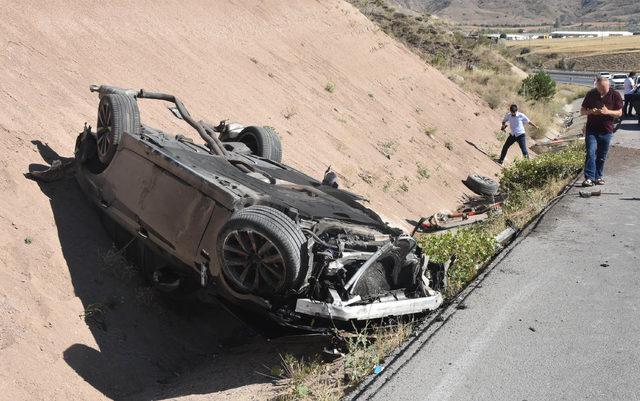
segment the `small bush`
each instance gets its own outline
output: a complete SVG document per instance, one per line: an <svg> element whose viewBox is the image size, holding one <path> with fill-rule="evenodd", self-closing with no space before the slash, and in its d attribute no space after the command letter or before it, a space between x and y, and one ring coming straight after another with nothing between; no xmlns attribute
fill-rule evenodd
<svg viewBox="0 0 640 401"><path fill-rule="evenodd" d="M433 139L435 135L437 132L437 128L435 127L431 127L429 128L424 128L424 133L429 137Z"/></svg>
<svg viewBox="0 0 640 401"><path fill-rule="evenodd" d="M399 142L394 140L388 140L390 141L380 142L378 144L378 149L382 154L388 158L389 158L394 154L395 154L399 147Z"/></svg>
<svg viewBox="0 0 640 401"><path fill-rule="evenodd" d="M444 143L445 148L446 148L451 151L453 150L453 144L450 142L448 141Z"/></svg>
<svg viewBox="0 0 640 401"><path fill-rule="evenodd" d="M474 228L467 228L452 232L450 231L443 234L437 235L422 236L419 240L419 244L425 254L429 255L431 260L441 263L445 262L455 255L456 260L452 267L448 270L448 286L447 291L448 295L452 295L456 293L476 276L478 267L494 254L496 244L493 236L481 230Z"/></svg>
<svg viewBox="0 0 640 401"><path fill-rule="evenodd" d="M413 328L412 323L401 323L396 326L384 327L380 327L376 328L371 332L364 331L356 333L356 336L346 337L347 354L344 360L345 372L345 378L350 385L356 384L372 373L375 365L385 363L385 357L404 342L412 332Z"/></svg>
<svg viewBox="0 0 640 401"><path fill-rule="evenodd" d="M373 185L375 178L370 172L366 171L362 171L358 173L358 176L366 183L370 185Z"/></svg>
<svg viewBox="0 0 640 401"><path fill-rule="evenodd" d="M535 74L529 76L523 80L520 89L518 93L526 98L534 100L549 100L556 94L556 83L545 71L539 71Z"/></svg>
<svg viewBox="0 0 640 401"><path fill-rule="evenodd" d="M430 177L430 172L427 167L423 165L420 163L416 163L417 167L417 170L418 178L423 179L429 179Z"/></svg>
<svg viewBox="0 0 640 401"><path fill-rule="evenodd" d="M503 169L503 175L500 181L501 189L511 192L523 189L541 188L553 180L562 180L570 177L576 174L582 168L584 161L584 146L574 146L559 152L553 153L546 153L538 156L533 159L522 159Z"/></svg>
<svg viewBox="0 0 640 401"><path fill-rule="evenodd" d="M332 82L328 82L325 86L324 88L326 92L333 93L335 90L335 86Z"/></svg>

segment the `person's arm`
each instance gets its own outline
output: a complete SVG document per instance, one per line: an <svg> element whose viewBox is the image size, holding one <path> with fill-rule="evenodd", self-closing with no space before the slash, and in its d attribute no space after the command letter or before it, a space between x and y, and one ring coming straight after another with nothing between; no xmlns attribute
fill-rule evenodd
<svg viewBox="0 0 640 401"><path fill-rule="evenodd" d="M601 114L601 110L599 109L589 109L585 107L581 107L580 114L581 115L594 115Z"/></svg>
<svg viewBox="0 0 640 401"><path fill-rule="evenodd" d="M618 118L622 116L623 112L622 108L623 106L623 101L621 96L616 92L615 93L615 98L614 96L615 102L613 108L614 109L607 109L606 105L602 107L601 111L602 115L610 116L616 118Z"/></svg>
<svg viewBox="0 0 640 401"><path fill-rule="evenodd" d="M508 116L505 116L502 121L501 131L505 131L505 130L507 126Z"/></svg>
<svg viewBox="0 0 640 401"><path fill-rule="evenodd" d="M527 124L535 128L535 129L539 129L538 128L535 124L536 123L531 122L531 120L525 114L521 114L522 118L522 122L525 124Z"/></svg>
<svg viewBox="0 0 640 401"><path fill-rule="evenodd" d="M591 107L592 103L589 99L589 94L587 94L583 100L582 105L581 103L580 115L582 116L587 115L594 115L599 114L599 109L593 108Z"/></svg>
<svg viewBox="0 0 640 401"><path fill-rule="evenodd" d="M606 106L602 106L604 107L600 110L600 114L607 116L616 117L621 117L623 113L622 112L622 108L620 108L616 110L609 110Z"/></svg>

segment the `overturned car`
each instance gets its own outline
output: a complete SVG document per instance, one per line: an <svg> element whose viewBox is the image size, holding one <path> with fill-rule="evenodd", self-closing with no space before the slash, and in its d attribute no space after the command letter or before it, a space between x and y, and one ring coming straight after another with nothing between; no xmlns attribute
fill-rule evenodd
<svg viewBox="0 0 640 401"><path fill-rule="evenodd" d="M362 198L331 185L327 185L281 163L282 150L278 135L268 127L244 126L222 122L217 126L193 119L180 100L171 95L104 86L91 86L100 98L96 131L87 126L77 139L75 153L76 175L82 189L100 210L106 227L117 243L129 244L127 252L160 290L181 291L190 286L211 289L227 304L267 316L280 325L296 327L333 326L340 323L422 313L437 308L442 302L442 295L431 287L435 268L421 251L413 238L384 223L378 215L361 204ZM194 128L205 142L201 145L181 135L171 135L141 123L137 102L142 99L155 99L172 103L171 111Z"/></svg>

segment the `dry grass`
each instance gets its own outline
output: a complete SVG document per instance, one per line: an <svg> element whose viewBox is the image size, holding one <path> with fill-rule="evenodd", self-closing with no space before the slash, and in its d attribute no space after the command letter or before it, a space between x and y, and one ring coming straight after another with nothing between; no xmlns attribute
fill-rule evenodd
<svg viewBox="0 0 640 401"><path fill-rule="evenodd" d="M524 106L520 106L522 112L524 112L530 119L533 122L537 125L537 129L530 126L527 129L530 136L535 139L540 139L544 137L549 130L555 125L554 119L555 115L562 112L562 105L554 101L548 102L530 102Z"/></svg>
<svg viewBox="0 0 640 401"><path fill-rule="evenodd" d="M569 84L558 84L558 92L555 97L557 101L563 104L568 104L579 98L583 98L586 94L591 88L586 86L581 85Z"/></svg>
<svg viewBox="0 0 640 401"><path fill-rule="evenodd" d="M515 42L510 40L504 48L521 63L536 68L563 69L585 71L627 71L640 68L640 41L636 35L632 37L595 38L547 39Z"/></svg>
<svg viewBox="0 0 640 401"><path fill-rule="evenodd" d="M277 399L283 401L303 400L330 401L341 399L351 387L357 384L374 371L375 366L384 366L386 357L403 343L411 334L413 330L413 323L400 323L396 325L364 329L354 333L346 333L345 341L346 355L330 363L324 363L318 358L305 359L287 355L281 357L281 366L272 369L271 376L285 385L286 390Z"/></svg>
<svg viewBox="0 0 640 401"><path fill-rule="evenodd" d="M505 73L498 74L494 71L489 69L482 69L468 70L461 67L450 70L450 75L455 74L464 78L464 82L462 83L462 87L481 96L492 109L499 109L509 105L509 104L517 102L520 98L517 93L521 80L515 74Z"/></svg>
<svg viewBox="0 0 640 401"><path fill-rule="evenodd" d="M457 68L449 71L450 74L455 74L464 78L462 85L466 90L474 92L483 98L492 109L502 110L506 113L510 104L518 104L521 111L527 115L539 128L528 127L528 133L534 139L543 138L556 123L555 118L563 113L563 106L585 95L589 88L583 86L567 84L559 85L557 95L549 102L527 100L517 93L523 80L513 73L505 73L497 74L491 70L478 69L470 71L463 68Z"/></svg>
<svg viewBox="0 0 640 401"><path fill-rule="evenodd" d="M284 382L286 390L275 399L279 401L307 400L328 401L337 401L345 394L345 385L340 382L340 377L344 376L344 366L338 361L331 363L324 363L318 358L307 360L288 354L281 357L281 366L273 369L271 373L275 379Z"/></svg>
<svg viewBox="0 0 640 401"><path fill-rule="evenodd" d="M505 45L512 50L517 50L517 54L523 48L528 48L532 54L545 54L560 53L568 55L595 55L625 52L640 52L640 39L636 36L628 37L592 38L543 39L527 41L506 41Z"/></svg>
<svg viewBox="0 0 640 401"><path fill-rule="evenodd" d="M124 255L125 248L118 250L114 247L99 255L101 271L107 273L120 281L127 282L138 276L138 271L136 267L127 261Z"/></svg>

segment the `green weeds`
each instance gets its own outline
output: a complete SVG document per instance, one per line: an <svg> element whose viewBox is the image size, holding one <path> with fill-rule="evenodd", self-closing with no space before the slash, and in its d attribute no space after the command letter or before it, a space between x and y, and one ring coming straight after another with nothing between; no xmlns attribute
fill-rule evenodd
<svg viewBox="0 0 640 401"><path fill-rule="evenodd" d="M443 263L449 260L453 256L457 257L455 262L448 272L448 286L446 295L450 296L455 294L477 276L478 267L495 253L496 245L494 237L484 230L475 228L464 228L454 232L448 232L443 234L423 236L419 238L419 244L423 250L433 261Z"/></svg>

